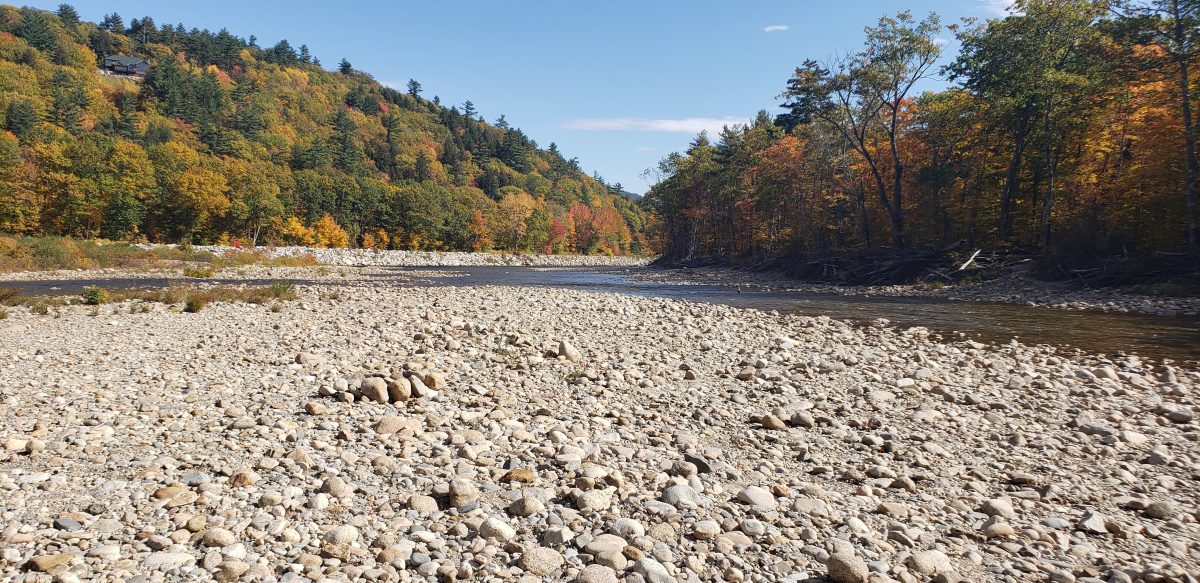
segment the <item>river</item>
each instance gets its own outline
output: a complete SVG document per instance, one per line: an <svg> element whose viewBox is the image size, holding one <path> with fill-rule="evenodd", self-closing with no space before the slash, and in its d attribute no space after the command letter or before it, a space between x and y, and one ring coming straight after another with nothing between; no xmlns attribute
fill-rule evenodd
<svg viewBox="0 0 1200 583"><path fill-rule="evenodd" d="M1200 362L1200 318L1057 310L1013 304L953 301L934 298L850 296L804 292L752 291L725 285L697 285L650 282L638 278L634 269L490 267L438 268L370 268L363 270L373 285L485 286L545 286L713 303L808 316L825 316L867 324L882 317L901 327L923 326L952 340L963 334L967 338L999 344L1015 339L1027 344L1047 344L1069 349L1108 354L1131 353L1158 360L1171 359L1177 362ZM41 281L0 283L3 287L15 287L25 294L78 294L84 286L98 285L107 289L162 287L172 282L165 279L99 279L84 281ZM205 282L238 284L246 281L216 279Z"/></svg>

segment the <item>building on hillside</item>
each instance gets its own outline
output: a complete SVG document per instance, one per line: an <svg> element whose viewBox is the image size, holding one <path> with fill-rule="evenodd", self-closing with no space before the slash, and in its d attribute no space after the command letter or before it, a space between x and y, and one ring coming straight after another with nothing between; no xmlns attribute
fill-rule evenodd
<svg viewBox="0 0 1200 583"><path fill-rule="evenodd" d="M115 74L124 75L145 76L149 68L149 64L147 60L139 57L118 55L104 57L102 66L104 70L108 71Z"/></svg>

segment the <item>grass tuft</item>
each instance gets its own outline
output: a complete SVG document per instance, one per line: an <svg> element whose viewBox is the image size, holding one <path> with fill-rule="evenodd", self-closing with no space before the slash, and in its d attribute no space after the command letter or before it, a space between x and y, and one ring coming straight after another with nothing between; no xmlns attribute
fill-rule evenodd
<svg viewBox="0 0 1200 583"><path fill-rule="evenodd" d="M82 300L85 305L89 305L96 306L108 303L111 298L110 293L100 287L87 287L82 294Z"/></svg>

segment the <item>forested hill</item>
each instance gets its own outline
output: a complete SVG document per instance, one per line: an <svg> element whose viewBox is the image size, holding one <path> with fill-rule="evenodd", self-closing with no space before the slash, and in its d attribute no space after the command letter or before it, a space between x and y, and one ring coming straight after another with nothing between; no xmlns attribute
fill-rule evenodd
<svg viewBox="0 0 1200 583"><path fill-rule="evenodd" d="M946 29L934 14L922 19L907 13L885 17L866 29L866 45L827 62L800 62L792 79L779 81L786 102L781 116L762 113L754 123L696 139L686 152L669 157L658 167L661 179L646 197L647 207L663 218L667 258L725 257L735 262L759 262L783 256L785 265L815 267L824 277L840 258L913 257L914 250L956 247L966 256L981 248L1042 258L1049 266L1098 266L1115 257L1186 257L1200 250L1197 137L1195 67L1200 64L1200 4L1162 1L1017 0L1012 15ZM961 43L958 55L943 55L944 38L953 32ZM945 90L920 93L936 77L951 82Z"/></svg>
<svg viewBox="0 0 1200 583"><path fill-rule="evenodd" d="M500 249L532 252L637 253L645 251L643 211L613 187L587 176L552 144L544 149L501 117L495 124L484 123L470 102L454 107L426 98L415 80L402 91L384 86L343 59L334 71L325 70L303 44L297 48L285 40L268 48L259 46L255 38L156 23L150 16L127 21L113 13L98 24L82 22L74 8L64 4L55 12L0 5L0 202L0 232L164 241L214 242L235 239L245 242L429 249ZM144 79L101 70L110 55L145 59L150 66Z"/></svg>

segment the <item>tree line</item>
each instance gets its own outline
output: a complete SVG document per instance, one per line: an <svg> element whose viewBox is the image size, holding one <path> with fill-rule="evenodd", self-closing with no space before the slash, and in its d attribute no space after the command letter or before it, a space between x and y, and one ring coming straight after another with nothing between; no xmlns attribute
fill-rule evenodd
<svg viewBox="0 0 1200 583"><path fill-rule="evenodd" d="M667 156L654 171L659 179L644 201L660 222L657 234L669 259L717 256L740 262L780 256L817 257L963 245L1020 251L1063 262L1088 262L1107 257L1200 252L1197 201L1196 121L1192 113L1200 2L1193 0L1018 0L1006 17L944 25L935 13L921 19L905 11L866 28L863 48L825 62L806 60L782 88L783 114L772 117L764 111L750 124L727 128L714 138L701 133L685 152ZM948 33L956 36L961 48L956 56L942 55ZM946 89L921 91L940 78L950 82Z"/></svg>
<svg viewBox="0 0 1200 583"><path fill-rule="evenodd" d="M156 23L150 16L126 21L114 12L98 23L83 22L73 7L63 4L54 12L0 5L0 233L63 235L128 240L302 244L408 249L488 250L622 254L647 252L645 210L619 193L620 188L588 176L552 143L545 149L502 117L492 124L484 121L470 101L455 107L423 97L424 88L414 79L400 90L382 85L343 58L334 71L325 70L305 45L295 48L286 39L265 48L254 38ZM144 80L106 74L99 67L109 55L137 55L152 64Z"/></svg>

